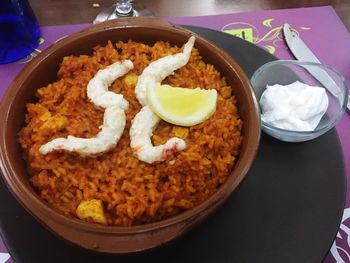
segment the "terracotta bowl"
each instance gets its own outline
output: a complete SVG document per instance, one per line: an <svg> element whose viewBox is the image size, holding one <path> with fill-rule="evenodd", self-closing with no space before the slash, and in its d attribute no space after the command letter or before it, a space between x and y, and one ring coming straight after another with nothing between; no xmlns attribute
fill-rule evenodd
<svg viewBox="0 0 350 263"><path fill-rule="evenodd" d="M190 31L155 19L145 18L130 18L110 21L96 25L61 40L47 49L30 62L11 84L1 102L0 121L2 125L0 129L0 143L1 167L2 175L9 189L16 198L36 219L53 232L64 239L84 248L109 253L127 253L145 250L159 246L182 235L200 223L220 205L234 190L247 174L255 157L258 147L260 136L260 117L257 102L248 78L238 64L227 54L212 43ZM26 109L26 103L36 101L35 91L39 88L55 81L59 65L63 57L68 55L91 54L93 46L106 44L108 40L115 42L119 40L133 40L146 43L151 43L161 40L169 41L173 45L180 46L187 41L190 35L196 35L195 46L200 52L205 62L213 64L216 68L226 79L228 84L235 87L235 95L238 101L239 113L244 123L243 132L244 138L239 158L228 180L208 200L192 209L171 218L154 223L139 226L127 227L107 226L94 224L67 217L53 210L42 200L29 183L28 175L20 146L17 140L17 134L24 125Z"/></svg>

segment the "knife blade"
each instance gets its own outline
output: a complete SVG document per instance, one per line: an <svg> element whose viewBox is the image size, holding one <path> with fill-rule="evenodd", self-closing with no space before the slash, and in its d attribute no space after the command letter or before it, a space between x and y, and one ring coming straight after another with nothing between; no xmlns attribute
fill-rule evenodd
<svg viewBox="0 0 350 263"><path fill-rule="evenodd" d="M295 31L292 30L289 24L284 24L283 31L287 45L294 56L298 60L304 62L312 62L322 64L319 60L309 48L298 35ZM334 96L338 97L341 93L340 89L334 81L332 77L323 69L319 67L311 66L304 66L305 69L316 79Z"/></svg>

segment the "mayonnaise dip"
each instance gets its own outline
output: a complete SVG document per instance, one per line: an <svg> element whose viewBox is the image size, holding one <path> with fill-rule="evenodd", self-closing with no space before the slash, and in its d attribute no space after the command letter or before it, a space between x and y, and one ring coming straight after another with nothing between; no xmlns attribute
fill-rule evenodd
<svg viewBox="0 0 350 263"><path fill-rule="evenodd" d="M327 109L328 105L328 99L325 88L312 86L297 81L288 85L279 85L279 84L268 86L262 95L260 101L262 113L261 119L272 126L287 130L298 131L312 131L316 128Z"/></svg>

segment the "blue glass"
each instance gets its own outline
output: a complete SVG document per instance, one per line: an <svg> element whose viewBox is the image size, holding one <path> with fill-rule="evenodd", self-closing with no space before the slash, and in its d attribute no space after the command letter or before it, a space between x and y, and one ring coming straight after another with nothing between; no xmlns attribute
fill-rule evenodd
<svg viewBox="0 0 350 263"><path fill-rule="evenodd" d="M39 44L40 32L38 23L32 10L27 0L1 0L0 3L0 64L10 63L11 62L16 61L29 55Z"/></svg>

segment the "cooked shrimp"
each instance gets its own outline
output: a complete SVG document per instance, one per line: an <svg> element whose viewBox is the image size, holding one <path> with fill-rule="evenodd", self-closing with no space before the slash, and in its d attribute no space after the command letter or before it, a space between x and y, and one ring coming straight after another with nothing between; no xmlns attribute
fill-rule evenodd
<svg viewBox="0 0 350 263"><path fill-rule="evenodd" d="M157 115L155 115L149 106L144 106L141 110L135 117L132 124L131 128L130 128L131 146L138 158L143 161L150 164L156 161L161 161L165 160L168 156L180 151L186 148L185 142L181 139L174 137L168 140L165 144L157 146L153 146L150 138L160 119Z"/></svg>
<svg viewBox="0 0 350 263"><path fill-rule="evenodd" d="M97 155L105 152L109 150L115 146L119 140L122 134L125 127L126 120L125 115L123 110L117 106L112 106L106 108L104 115L103 125L101 130L96 137L92 138L80 138L73 136L69 136L66 138L57 138L41 146L39 150L40 153L45 155L52 151L59 150L64 150L77 153L83 157L91 155Z"/></svg>
<svg viewBox="0 0 350 263"><path fill-rule="evenodd" d="M135 90L136 96L138 100L143 107L139 113L138 112L133 120L130 130L131 147L139 160L149 163L165 160L168 156L178 152L186 148L186 144L184 140L174 137L168 140L165 144L154 147L150 138L160 119L147 105L146 93L148 85L153 85L159 83L176 70L186 65L190 58L195 39L192 35L184 46L183 52L161 58L149 64L143 71L138 80Z"/></svg>
<svg viewBox="0 0 350 263"><path fill-rule="evenodd" d="M106 108L110 106L118 106L125 110L128 108L128 103L123 97L123 95L108 91L108 87L112 84L114 80L126 74L129 70L133 69L133 64L130 60L126 60L122 62L117 62L108 66L104 69L98 71L96 75L90 80L87 86L87 94L89 98L95 105L99 107Z"/></svg>
<svg viewBox="0 0 350 263"><path fill-rule="evenodd" d="M77 153L83 157L97 155L106 152L115 146L119 140L125 127L126 121L124 110L128 108L128 102L124 99L122 95L108 91L108 88L116 78L120 77L127 73L133 66L132 62L128 60L121 63L117 62L109 66L102 70L99 70L93 79L91 79L87 87L87 95L94 104L99 107L105 108L103 124L101 125L101 129L95 138L80 138L73 136L69 136L66 138L57 138L43 145L39 148L39 152L44 155L56 150L64 150Z"/></svg>
<svg viewBox="0 0 350 263"><path fill-rule="evenodd" d="M139 77L135 90L136 96L141 105L144 106L148 104L146 96L147 86L150 85L155 85L155 83L160 83L168 76L172 74L176 70L186 65L190 58L192 49L195 41L195 37L191 36L186 44L184 45L183 52L173 55L169 55L161 58L151 63L144 69L142 73Z"/></svg>

